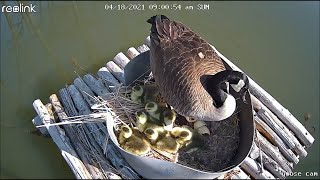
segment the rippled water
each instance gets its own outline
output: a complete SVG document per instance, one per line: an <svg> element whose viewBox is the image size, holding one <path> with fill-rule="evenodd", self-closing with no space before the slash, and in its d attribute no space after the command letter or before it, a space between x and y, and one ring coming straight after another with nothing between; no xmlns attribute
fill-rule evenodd
<svg viewBox="0 0 320 180"><path fill-rule="evenodd" d="M183 22L211 43L222 53L236 64L274 97L298 119L304 123L304 114L309 113L311 117L306 126L316 139L314 144L308 150L308 156L299 163L295 170L305 176L307 172L319 172L319 2L144 2L54 2L34 2L37 13L1 13L1 79L0 83L1 91L1 178L73 178L73 175L53 142L49 139L28 133L34 128L30 120L37 115L31 106L34 100L40 98L44 103L48 102L48 97L75 79L77 75L74 71L81 75L86 74L79 67L94 73L109 60L113 58L120 51L126 52L127 48L140 46L148 33L151 26L145 21L151 16L157 14L164 14L173 19ZM104 10L105 3L116 5L121 4L140 4L145 6L145 10ZM181 4L182 10L152 10L148 8L155 8L154 4ZM184 7L192 5L196 8L198 4L209 4L209 10L185 10ZM17 1L4 3L8 5L17 4Z"/></svg>

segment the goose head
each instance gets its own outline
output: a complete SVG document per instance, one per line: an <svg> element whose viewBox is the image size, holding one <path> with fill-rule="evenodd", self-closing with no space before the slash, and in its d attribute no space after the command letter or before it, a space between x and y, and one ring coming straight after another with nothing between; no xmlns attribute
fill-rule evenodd
<svg viewBox="0 0 320 180"><path fill-rule="evenodd" d="M159 136L158 131L156 131L156 130L151 128L147 128L144 132L144 133L146 136L146 137L152 141L158 140L157 139Z"/></svg>
<svg viewBox="0 0 320 180"><path fill-rule="evenodd" d="M127 138L131 137L131 136L133 133L130 127L126 125L122 125L124 126L121 126L120 130L122 134L123 137L127 139Z"/></svg>
<svg viewBox="0 0 320 180"><path fill-rule="evenodd" d="M153 102L150 102L145 105L145 109L148 113L152 114L156 113L157 109L158 111L158 107L157 103Z"/></svg>
<svg viewBox="0 0 320 180"><path fill-rule="evenodd" d="M201 76L200 80L204 88L211 97L212 99L212 109L207 112L212 116L210 117L205 117L211 120L218 121L223 120L231 116L234 112L236 108L236 100L230 93L228 84L232 85L237 89L240 96L244 99L246 93L249 87L249 82L247 77L244 73L236 71L230 70L225 70L219 72L214 75L205 75Z"/></svg>
<svg viewBox="0 0 320 180"><path fill-rule="evenodd" d="M145 112L141 111L137 111L139 112L136 112L137 123L141 124L145 124L146 123L148 118Z"/></svg>
<svg viewBox="0 0 320 180"><path fill-rule="evenodd" d="M176 113L172 110L165 110L163 113L164 123L167 125L173 123L176 119Z"/></svg>
<svg viewBox="0 0 320 180"><path fill-rule="evenodd" d="M132 91L130 96L133 101L136 102L140 102L141 100L141 96L143 95L144 91L143 87L140 85L136 85L132 87Z"/></svg>

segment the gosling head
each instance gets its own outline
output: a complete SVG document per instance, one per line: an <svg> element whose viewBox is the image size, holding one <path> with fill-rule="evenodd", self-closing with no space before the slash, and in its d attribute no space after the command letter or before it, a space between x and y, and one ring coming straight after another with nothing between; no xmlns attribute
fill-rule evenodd
<svg viewBox="0 0 320 180"><path fill-rule="evenodd" d="M163 112L164 122L166 125L170 124L175 121L176 117L176 113L174 111L170 110L166 110Z"/></svg>
<svg viewBox="0 0 320 180"><path fill-rule="evenodd" d="M143 87L140 85L136 85L132 87L132 93L137 96L139 97L142 96L142 95L144 91Z"/></svg>
<svg viewBox="0 0 320 180"><path fill-rule="evenodd" d="M149 128L147 128L144 132L144 133L148 139L151 139L149 140L153 141L157 139L159 135L157 131L153 129Z"/></svg>
<svg viewBox="0 0 320 180"><path fill-rule="evenodd" d="M123 125L123 127L122 125L120 129L122 133L124 138L128 138L131 137L132 133L133 133L131 128L129 126L125 125Z"/></svg>
<svg viewBox="0 0 320 180"><path fill-rule="evenodd" d="M145 105L145 110L149 113L153 113L157 111L158 110L158 106L157 103L153 102L150 102Z"/></svg>
<svg viewBox="0 0 320 180"><path fill-rule="evenodd" d="M146 113L142 111L137 111L139 112L136 112L137 123L144 124L147 122L147 114Z"/></svg>

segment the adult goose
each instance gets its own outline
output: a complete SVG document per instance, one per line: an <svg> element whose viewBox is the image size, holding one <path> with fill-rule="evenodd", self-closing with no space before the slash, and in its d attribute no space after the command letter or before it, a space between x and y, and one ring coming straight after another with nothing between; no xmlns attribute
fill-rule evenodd
<svg viewBox="0 0 320 180"><path fill-rule="evenodd" d="M242 87L238 90L243 99L249 86L248 78L244 73L231 70L226 70L222 60L210 45L210 44L203 39L182 23L170 20L165 15L158 15L150 18L147 22L151 24L150 41L151 39L150 52L150 65L153 76L161 94L166 100L168 104L172 106L178 114L199 120L210 121L218 121L223 120L231 116L234 112L236 108L236 100L229 92L229 84L237 85L238 83ZM242 79L242 84L238 82Z"/></svg>

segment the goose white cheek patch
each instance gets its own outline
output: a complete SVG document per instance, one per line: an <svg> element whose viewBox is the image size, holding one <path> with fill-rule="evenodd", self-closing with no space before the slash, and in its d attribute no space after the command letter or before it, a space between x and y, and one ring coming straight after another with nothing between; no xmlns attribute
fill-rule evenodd
<svg viewBox="0 0 320 180"><path fill-rule="evenodd" d="M239 80L238 84L231 84L231 87L237 92L239 92L241 89L245 84L243 80Z"/></svg>

